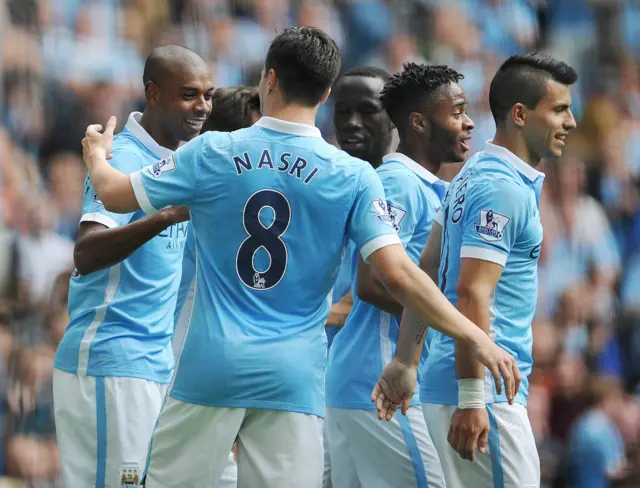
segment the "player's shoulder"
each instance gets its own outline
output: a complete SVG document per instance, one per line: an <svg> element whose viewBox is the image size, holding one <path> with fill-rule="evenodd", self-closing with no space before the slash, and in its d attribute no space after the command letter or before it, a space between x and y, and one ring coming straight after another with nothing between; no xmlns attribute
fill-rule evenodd
<svg viewBox="0 0 640 488"><path fill-rule="evenodd" d="M428 187L416 173L402 163L394 161L388 161L379 166L376 170L377 173L383 183L385 190L390 187L399 188L404 194L425 194L429 192Z"/></svg>
<svg viewBox="0 0 640 488"><path fill-rule="evenodd" d="M323 140L323 144L319 145L316 151L318 158L323 161L325 165L331 168L333 172L343 175L348 178L373 178L377 178L376 171L368 162L353 156Z"/></svg>
<svg viewBox="0 0 640 488"><path fill-rule="evenodd" d="M509 165L509 163L493 155L480 152L475 155L465 166L462 171L468 171L468 175L461 174L461 178L457 180L458 185L463 184L465 179L468 179L469 194L499 197L506 199L513 198L518 198L527 195L529 189L515 169Z"/></svg>
<svg viewBox="0 0 640 488"><path fill-rule="evenodd" d="M141 168L149 164L148 159L148 151L145 147L132 133L126 129L114 136L112 148L112 158L110 162L113 165L124 165L128 166L137 164Z"/></svg>

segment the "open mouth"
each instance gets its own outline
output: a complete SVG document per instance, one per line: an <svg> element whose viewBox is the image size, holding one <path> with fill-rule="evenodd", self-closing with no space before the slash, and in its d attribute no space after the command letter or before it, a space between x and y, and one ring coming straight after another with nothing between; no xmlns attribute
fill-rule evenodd
<svg viewBox="0 0 640 488"><path fill-rule="evenodd" d="M360 136L350 136L352 137L347 137L341 140L341 146L343 149L346 147L352 148L364 146L365 142L364 138Z"/></svg>
<svg viewBox="0 0 640 488"><path fill-rule="evenodd" d="M194 118L192 119L184 119L186 125L193 128L195 130L200 130L206 120L207 119L200 119Z"/></svg>
<svg viewBox="0 0 640 488"><path fill-rule="evenodd" d="M558 133L555 137L556 142L557 141L563 146L565 145L567 136L569 134L563 133L559 134Z"/></svg>
<svg viewBox="0 0 640 488"><path fill-rule="evenodd" d="M467 137L460 140L460 144L464 152L468 152L470 150L470 146L468 143L468 142L471 138L469 137Z"/></svg>

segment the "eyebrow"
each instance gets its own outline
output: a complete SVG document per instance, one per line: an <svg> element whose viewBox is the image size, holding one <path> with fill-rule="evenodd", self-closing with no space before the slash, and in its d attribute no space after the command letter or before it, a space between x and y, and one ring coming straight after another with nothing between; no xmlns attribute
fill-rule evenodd
<svg viewBox="0 0 640 488"><path fill-rule="evenodd" d="M457 102L454 104L454 108L455 108L467 105L468 103L469 102L465 99L461 99L461 100Z"/></svg>
<svg viewBox="0 0 640 488"><path fill-rule="evenodd" d="M196 92L200 91L199 88L187 85L186 85L179 88L183 91L191 91ZM215 87L211 87L207 89L206 92L213 91L215 90Z"/></svg>

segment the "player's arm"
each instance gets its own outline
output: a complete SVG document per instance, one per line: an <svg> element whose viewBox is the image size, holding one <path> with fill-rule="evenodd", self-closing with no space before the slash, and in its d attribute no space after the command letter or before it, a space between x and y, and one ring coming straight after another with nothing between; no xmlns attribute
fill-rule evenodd
<svg viewBox="0 0 640 488"><path fill-rule="evenodd" d="M515 385L520 376L516 363L510 355L496 345L477 327L453 307L431 279L409 258L393 228L383 224L373 204L384 197L384 189L372 168L368 174L365 170L349 219L347 231L360 250L363 259L370 264L387 289L403 306L414 309L422 321L430 324L437 330L455 339L471 343L475 354L490 370L494 376L497 390L501 390L500 374L504 377L508 397L513 398ZM409 408L415 388L416 367L411 364L413 357L412 353L406 364L394 359L392 367L398 374L393 375L397 381L387 381L383 374L372 394L380 418L387 417L392 405L402 404L404 413ZM416 349L423 342L421 337L416 339Z"/></svg>
<svg viewBox="0 0 640 488"><path fill-rule="evenodd" d="M170 205L183 205L188 207L197 197L200 155L203 144L203 137L196 138L180 148L168 158L128 175L122 173L108 164L107 158L111 150L116 117L111 117L104 132L100 133L101 126L92 125L87 128L86 136L83 140L83 156L90 173L92 184L106 209L116 213L125 213L140 209L149 214L156 213L160 209Z"/></svg>
<svg viewBox="0 0 640 488"><path fill-rule="evenodd" d="M370 304L392 315L398 316L402 315L403 307L397 300L396 301L379 279L368 264L365 263L360 256L358 260L356 283L356 291L358 296L361 300Z"/></svg>
<svg viewBox="0 0 640 488"><path fill-rule="evenodd" d="M408 361L413 353L411 364L417 367L420 361L425 340L428 330L428 325L421 320L419 315L411 309L404 309L402 316L396 349L396 356L399 356L404 362ZM433 224L432 230L427 243L421 254L419 266L435 283L438 283L438 272L440 261L442 233L442 225L436 220Z"/></svg>
<svg viewBox="0 0 640 488"><path fill-rule="evenodd" d="M135 222L121 226L109 227L102 223L91 221L81 222L78 237L74 249L74 264L80 275L85 275L114 265L126 259L135 251L174 223L190 220L188 210L184 207L168 207L153 215L145 217Z"/></svg>
<svg viewBox="0 0 640 488"><path fill-rule="evenodd" d="M394 213L393 222L402 243L405 247L409 245L417 226L422 220L428 206L422 197L421 183L412 178L407 178L404 174L391 170L378 173L383 185L386 197L387 208ZM394 316L401 316L404 307L392 296L371 268L360 257L358 261L356 284L356 292L360 299Z"/></svg>
<svg viewBox="0 0 640 488"><path fill-rule="evenodd" d="M333 304L331 307L329 316L327 320L326 327L340 327L344 326L353 305L353 297L350 291L337 302Z"/></svg>
<svg viewBox="0 0 640 488"><path fill-rule="evenodd" d="M490 328L490 311L492 296L520 230L520 225L528 218L528 197L512 184L499 180L486 187L474 187L468 191L463 218L457 225L462 226L462 240L460 254L460 271L456 287L458 299L457 309L475 323L482 332L488 335ZM452 417L448 438L449 443L464 459L474 460L476 445L482 453L488 443L489 421L485 403L484 366L475 359L468 345L460 341L455 342L455 358L459 399L458 408Z"/></svg>
<svg viewBox="0 0 640 488"><path fill-rule="evenodd" d="M140 209L130 181L130 177L110 165L107 160L111 155L116 118L110 117L103 134L101 125L89 125L82 141L83 151L83 158L89 171L92 183L96 193L107 210L116 213L129 213Z"/></svg>
<svg viewBox="0 0 640 488"><path fill-rule="evenodd" d="M478 326L485 334L489 334L490 324L490 300L504 268L500 265L486 260L462 257L460 264L460 272L457 287L458 300L457 305L458 310ZM474 360L468 345L462 342L456 342L456 368L457 376L460 381L475 380L484 401L484 365Z"/></svg>

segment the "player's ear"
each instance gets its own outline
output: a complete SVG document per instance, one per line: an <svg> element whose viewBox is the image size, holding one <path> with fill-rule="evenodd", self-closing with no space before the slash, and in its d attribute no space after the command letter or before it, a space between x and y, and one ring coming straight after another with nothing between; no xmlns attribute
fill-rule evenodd
<svg viewBox="0 0 640 488"><path fill-rule="evenodd" d="M517 103L512 106L511 112L511 117L513 122L515 126L520 128L524 127L526 120L526 107L521 103Z"/></svg>
<svg viewBox="0 0 640 488"><path fill-rule="evenodd" d="M145 96L147 101L156 101L158 97L159 93L159 89L157 85L152 81L148 81L144 86L145 90Z"/></svg>
<svg viewBox="0 0 640 488"><path fill-rule="evenodd" d="M412 112L409 116L409 125L412 131L416 132L417 134L424 135L428 130L428 124L426 118L420 113L416 112Z"/></svg>
<svg viewBox="0 0 640 488"><path fill-rule="evenodd" d="M321 99L319 103L319 105L321 105L325 103L329 97L331 93L331 88L329 88L325 93Z"/></svg>
<svg viewBox="0 0 640 488"><path fill-rule="evenodd" d="M270 69L267 73L267 91L270 92L276 87L277 82L277 78L276 73L274 69Z"/></svg>

